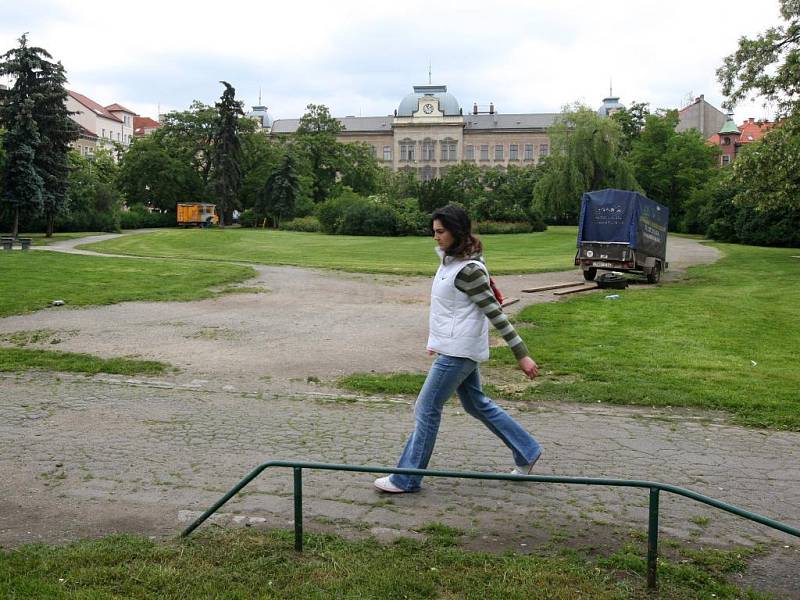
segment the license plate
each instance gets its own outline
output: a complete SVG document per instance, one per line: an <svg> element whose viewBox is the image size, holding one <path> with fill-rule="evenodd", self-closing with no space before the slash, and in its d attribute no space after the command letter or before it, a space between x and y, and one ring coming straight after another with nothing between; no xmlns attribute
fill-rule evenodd
<svg viewBox="0 0 800 600"><path fill-rule="evenodd" d="M612 267L616 266L613 263L601 261L594 261L591 266L596 267Z"/></svg>

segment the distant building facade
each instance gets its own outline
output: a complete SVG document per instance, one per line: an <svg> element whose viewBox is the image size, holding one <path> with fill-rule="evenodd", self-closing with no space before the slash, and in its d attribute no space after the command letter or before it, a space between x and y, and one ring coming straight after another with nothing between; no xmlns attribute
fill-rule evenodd
<svg viewBox="0 0 800 600"><path fill-rule="evenodd" d="M679 110L678 114L679 122L676 127L676 131L681 132L694 129L700 132L704 139L708 139L712 136L720 131L728 119L727 115L720 110L709 103L704 98L702 94L689 105Z"/></svg>
<svg viewBox="0 0 800 600"><path fill-rule="evenodd" d="M707 143L720 147L720 165L724 166L734 161L741 148L747 144L759 140L775 123L767 121L757 121L752 117L745 121L742 125L737 127L733 119L733 115L729 114L725 123L719 132L708 138Z"/></svg>
<svg viewBox="0 0 800 600"><path fill-rule="evenodd" d="M374 155L381 163L395 171L413 171L422 181L444 176L450 167L461 162L470 162L482 167L498 167L506 168L510 165L532 165L550 153L550 142L547 130L557 119L559 113L499 114L491 103L487 110L480 111L475 103L471 112L465 113L457 100L444 85L421 85L413 87L413 92L403 98L393 115L378 117L344 117L338 119L343 128L337 139L344 143L362 142L370 146ZM279 119L271 122L270 135L287 135L295 132L299 126L300 119Z"/></svg>
<svg viewBox="0 0 800 600"><path fill-rule="evenodd" d="M70 117L81 126L81 137L85 139L83 144L80 139L72 145L80 152L87 155L92 154L99 149L113 149L117 143L125 149L129 146L133 137L133 119L137 114L119 104L113 104L105 107L84 95L68 90L66 104L67 109L75 114ZM89 145L89 140L93 136L94 146Z"/></svg>
<svg viewBox="0 0 800 600"><path fill-rule="evenodd" d="M145 117L135 116L133 120L133 136L136 138L144 137L161 127L161 123L149 117Z"/></svg>

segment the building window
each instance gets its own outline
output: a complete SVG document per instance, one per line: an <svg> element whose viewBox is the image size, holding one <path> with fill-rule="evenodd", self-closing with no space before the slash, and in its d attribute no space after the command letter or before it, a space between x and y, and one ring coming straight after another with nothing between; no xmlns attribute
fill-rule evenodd
<svg viewBox="0 0 800 600"><path fill-rule="evenodd" d="M431 140L424 140L422 146L422 161L431 161L435 160L435 143Z"/></svg>
<svg viewBox="0 0 800 600"><path fill-rule="evenodd" d="M465 160L473 160L475 159L474 150L474 146L472 145L467 145L465 148Z"/></svg>
<svg viewBox="0 0 800 600"><path fill-rule="evenodd" d="M728 165L730 162L731 157L728 155L722 155L721 158L721 163L724 167L724 165Z"/></svg>
<svg viewBox="0 0 800 600"><path fill-rule="evenodd" d="M392 159L392 150L391 146L385 145L383 148L383 160L386 161L391 161Z"/></svg>
<svg viewBox="0 0 800 600"><path fill-rule="evenodd" d="M728 138L727 136L723 138L723 145L727 145L726 146L730 145L731 141L729 136Z"/></svg>
<svg viewBox="0 0 800 600"><path fill-rule="evenodd" d="M102 132L102 136L100 137L105 138L106 136L106 131L103 127Z"/></svg>
<svg viewBox="0 0 800 600"><path fill-rule="evenodd" d="M540 147L539 152L540 156L547 156L549 153L549 145L547 144L540 144Z"/></svg>
<svg viewBox="0 0 800 600"><path fill-rule="evenodd" d="M518 160L518 145L516 144L511 144L509 148L509 159L512 160Z"/></svg>
<svg viewBox="0 0 800 600"><path fill-rule="evenodd" d="M497 144L496 146L495 144L495 149L494 156L495 160L504 160L504 146L501 144Z"/></svg>
<svg viewBox="0 0 800 600"><path fill-rule="evenodd" d="M441 161L456 161L456 143L451 140L444 140L441 144Z"/></svg>
<svg viewBox="0 0 800 600"><path fill-rule="evenodd" d="M422 168L421 173L421 177L422 181L431 181L434 177L434 170L431 166L427 165Z"/></svg>
<svg viewBox="0 0 800 600"><path fill-rule="evenodd" d="M488 161L489 159L489 146L486 144L482 144L480 147L480 160L484 161Z"/></svg>
<svg viewBox="0 0 800 600"><path fill-rule="evenodd" d="M525 152L524 157L525 160L533 160L534 156L533 155L533 144L525 144L524 151Z"/></svg>
<svg viewBox="0 0 800 600"><path fill-rule="evenodd" d="M411 141L404 141L400 143L400 161L415 161L415 150L416 146L415 142Z"/></svg>

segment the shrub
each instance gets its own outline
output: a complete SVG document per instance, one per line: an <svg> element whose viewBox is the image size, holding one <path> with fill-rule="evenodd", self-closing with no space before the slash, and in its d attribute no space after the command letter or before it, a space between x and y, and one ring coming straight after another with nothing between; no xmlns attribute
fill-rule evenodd
<svg viewBox="0 0 800 600"><path fill-rule="evenodd" d="M397 220L394 212L390 207L368 199L363 200L349 204L343 211L340 227L338 233L349 235L361 235L392 236L397 235Z"/></svg>
<svg viewBox="0 0 800 600"><path fill-rule="evenodd" d="M257 218L254 209L245 209L239 216L239 224L244 228L251 228L256 226Z"/></svg>
<svg viewBox="0 0 800 600"><path fill-rule="evenodd" d="M361 197L351 193L329 199L317 205L315 212L321 228L322 232L330 234L340 233L341 224L346 207L354 203ZM355 195L355 199L351 197Z"/></svg>
<svg viewBox="0 0 800 600"><path fill-rule="evenodd" d="M119 224L122 229L129 229L152 228L177 227L177 220L176 213L170 212L151 212L144 206L140 204L132 205L129 210L120 212L119 219Z"/></svg>
<svg viewBox="0 0 800 600"><path fill-rule="evenodd" d="M279 229L284 230L306 232L321 232L320 220L312 216L294 218L293 220L287 221L281 223Z"/></svg>
<svg viewBox="0 0 800 600"><path fill-rule="evenodd" d="M475 224L475 229L477 233L486 234L502 234L529 233L535 231L534 227L528 222L511 222L489 221L483 221Z"/></svg>

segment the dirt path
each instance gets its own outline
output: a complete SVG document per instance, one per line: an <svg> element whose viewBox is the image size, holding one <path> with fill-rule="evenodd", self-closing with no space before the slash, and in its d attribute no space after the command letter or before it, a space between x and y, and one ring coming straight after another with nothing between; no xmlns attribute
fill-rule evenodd
<svg viewBox="0 0 800 600"><path fill-rule="evenodd" d="M65 307L0 320L0 333L39 329L58 332L60 350L91 353L105 357L134 356L167 362L183 370L183 380L212 379L233 381L270 379L283 381L313 377L327 379L359 371L393 372L425 370L429 363L424 347L427 331L427 312L430 278L353 274L288 267L255 266L258 276L244 285L268 288L268 293L227 295L216 299L192 302L139 302L75 309ZM558 300L552 293L524 294L520 290L547 284L583 280L579 270L567 272L504 276L496 278L505 295L522 299L508 309L511 314L530 304ZM715 249L692 240L674 237L669 243L670 278L678 278L687 266L715 261L719 255ZM89 253L75 249L76 245L117 236L109 235L55 243L50 250Z"/></svg>

